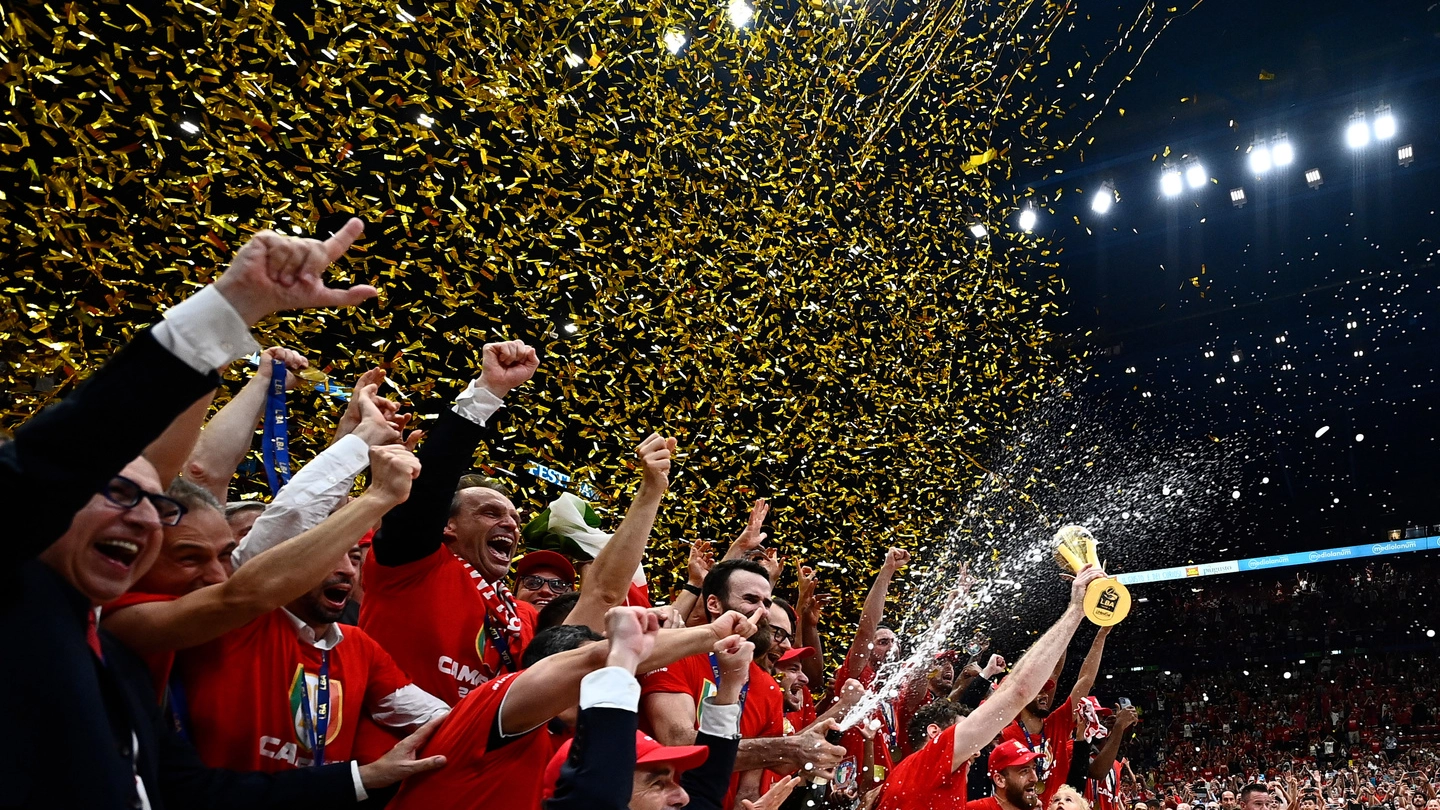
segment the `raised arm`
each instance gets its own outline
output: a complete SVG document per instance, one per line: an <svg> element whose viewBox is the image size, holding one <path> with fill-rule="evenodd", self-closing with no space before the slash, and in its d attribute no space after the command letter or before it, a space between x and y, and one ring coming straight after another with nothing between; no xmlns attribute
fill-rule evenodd
<svg viewBox="0 0 1440 810"><path fill-rule="evenodd" d="M755 501L749 516L746 529L741 532L727 550L722 560L736 559L744 557L748 552L760 547L767 536L763 531L763 526L769 511L769 504L762 498Z"/></svg>
<svg viewBox="0 0 1440 810"><path fill-rule="evenodd" d="M683 621L687 624L692 613L698 605L698 596L705 577L714 564L710 543L705 540L696 540L691 542L687 567L687 585L674 600L672 605Z"/></svg>
<svg viewBox="0 0 1440 810"><path fill-rule="evenodd" d="M909 552L899 548L890 548L865 600L856 633L846 657L845 665L848 673L856 676L862 671L869 656L876 631L883 618L885 603L889 587L897 570L910 561Z"/></svg>
<svg viewBox="0 0 1440 810"><path fill-rule="evenodd" d="M342 255L364 229L357 218L326 242L285 237L268 231L255 235L239 252L219 281L167 312L165 322L140 334L63 401L50 407L16 430L14 440L0 447L0 505L11 519L6 531L10 540L0 548L0 571L40 553L66 531L73 516L101 486L133 460L183 412L219 384L215 369L259 348L249 336L249 327L272 312L287 309L355 305L376 294L375 288L363 285L344 290L324 288L323 270Z"/></svg>
<svg viewBox="0 0 1440 810"><path fill-rule="evenodd" d="M796 612L798 616L800 646L806 646L815 648L815 655L804 658L801 662L802 671L810 682L817 685L824 683L824 660L823 641L818 629L822 610L830 596L817 593L818 578L813 567L800 565Z"/></svg>
<svg viewBox="0 0 1440 810"><path fill-rule="evenodd" d="M661 501L668 487L668 476L677 440L652 433L637 450L643 468L643 478L628 512L612 538L600 551L588 571L578 601L566 620L565 624L586 625L599 633L604 627L606 612L624 601L635 573L641 564Z"/></svg>
<svg viewBox="0 0 1440 810"><path fill-rule="evenodd" d="M226 502L230 481L252 445L257 425L262 417L272 376L274 360L281 360L287 369L286 390L293 390L301 380L295 372L308 367L308 361L296 351L273 346L260 354L258 370L233 398L206 423L197 440L192 435L193 447L184 460L183 472L186 478L210 491L222 503Z"/></svg>
<svg viewBox="0 0 1440 810"><path fill-rule="evenodd" d="M148 602L117 611L105 620L105 627L139 654L192 647L211 640L301 596L322 581L335 564L386 512L406 499L412 478L419 473L419 461L401 444L370 449L371 485L367 492L329 517L319 526L254 558L225 582L199 589L173 601Z"/></svg>
<svg viewBox="0 0 1440 810"><path fill-rule="evenodd" d="M1100 627L1086 657L1083 662L1075 684L1070 694L1071 706L1077 706L1080 700L1089 695L1096 679L1103 655L1105 642L1111 627Z"/></svg>
<svg viewBox="0 0 1440 810"><path fill-rule="evenodd" d="M1117 757L1126 732L1139 720L1134 707L1118 708L1115 717L1115 722L1110 734L1089 767L1088 776L1092 779L1104 779L1109 773Z"/></svg>
<svg viewBox="0 0 1440 810"><path fill-rule="evenodd" d="M485 345L482 374L458 396L454 405L442 410L418 451L422 470L408 502L388 514L374 540L372 552L380 565L400 566L423 558L434 552L443 542L443 531L449 517L449 507L458 480L472 468L477 447L487 435L499 435L494 426L496 413L503 405L504 396L531 378L539 364L535 351L519 340Z"/></svg>
<svg viewBox="0 0 1440 810"><path fill-rule="evenodd" d="M1102 570L1088 565L1076 577L1072 585L1071 599L1064 614L1021 658L993 695L969 715L958 722L956 727L952 763L952 772L960 767L994 739L1042 689L1078 627L1083 616L1083 602L1086 585L1104 575Z"/></svg>

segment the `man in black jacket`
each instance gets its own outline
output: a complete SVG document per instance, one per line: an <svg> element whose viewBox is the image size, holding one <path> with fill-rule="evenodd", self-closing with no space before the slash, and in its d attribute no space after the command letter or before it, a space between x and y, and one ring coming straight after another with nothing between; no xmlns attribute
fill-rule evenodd
<svg viewBox="0 0 1440 810"><path fill-rule="evenodd" d="M13 441L0 447L0 503L7 517L7 540L0 548L0 633L7 651L0 659L0 691L13 697L0 728L0 807L90 808L235 807L331 807L352 804L370 789L443 764L412 757L422 739L408 739L381 760L363 768L349 763L278 774L242 774L203 768L191 747L162 720L147 670L129 651L95 627L97 607L118 597L142 576L160 550L162 522L179 519L179 506L158 494L163 488L153 467L139 455L179 415L218 384L217 368L258 349L248 328L274 311L355 305L377 293L372 286L326 289L322 273L364 230L354 219L326 242L261 232L243 247L220 280L168 312L166 321L142 333L71 394L18 429Z"/></svg>
<svg viewBox="0 0 1440 810"><path fill-rule="evenodd" d="M755 644L735 635L717 642L713 650L722 672L716 695L706 698L695 746L664 746L638 731L639 684L634 675L638 664L648 656L658 633L658 618L640 608L613 608L605 615L609 649L606 667L590 673L581 683L580 711L574 739L558 749L546 771L546 810L719 810L726 794L739 743L740 701L749 677ZM757 802L744 801L745 810L768 810L779 807L799 781L799 777L784 778Z"/></svg>

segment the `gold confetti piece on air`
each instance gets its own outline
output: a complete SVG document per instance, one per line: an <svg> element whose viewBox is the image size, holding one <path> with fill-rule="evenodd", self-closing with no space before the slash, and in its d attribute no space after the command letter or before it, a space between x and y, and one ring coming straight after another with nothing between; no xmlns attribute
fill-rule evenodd
<svg viewBox="0 0 1440 810"><path fill-rule="evenodd" d="M383 364L412 407L450 397L477 372L483 342L520 337L542 350L542 372L510 402L501 443L483 450L479 464L515 476L527 510L556 494L522 471L535 461L592 484L609 521L628 504L634 446L653 429L677 436L683 451L651 550L655 594L673 589L692 537L727 543L743 526L749 499L772 498L769 532L789 561L781 590L792 588L796 561L824 562L827 591L862 594L890 543L917 548L940 537L976 471L968 458L1050 387L1066 351L1056 344L1053 247L1012 228L1024 181L1040 180L1058 151L1086 130L1149 46L1132 40L1169 22L1150 5L1107 51L1073 33L1085 22L1068 5L999 0L977 13L960 3L749 3L753 18L737 30L722 3L684 1L406 4L345 0L317 5L191 0L138 7L117 2L11 3L0 39L0 71L11 107L0 137L1 322L9 428L67 389L143 325L214 277L237 246L260 228L320 236L352 214L368 221L365 239L337 269L339 279L377 284L382 296L353 313L291 314L261 324L262 340L303 350L318 374L346 387L368 365ZM306 388L291 394L296 462L322 448L341 404ZM859 602L846 599L836 610L852 619ZM1072 66L1075 51L1103 55Z"/></svg>

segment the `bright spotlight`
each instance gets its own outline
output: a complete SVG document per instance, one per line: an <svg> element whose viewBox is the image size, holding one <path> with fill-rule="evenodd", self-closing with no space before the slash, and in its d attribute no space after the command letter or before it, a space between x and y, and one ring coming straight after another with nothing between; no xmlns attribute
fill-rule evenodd
<svg viewBox="0 0 1440 810"><path fill-rule="evenodd" d="M585 60L580 56L572 52L568 51L564 55L564 60L567 66L571 68L577 68L584 64Z"/></svg>
<svg viewBox="0 0 1440 810"><path fill-rule="evenodd" d="M1258 144L1253 147L1249 157L1249 163L1251 170L1257 175L1261 175L1269 171L1273 167L1272 158L1272 154L1270 148L1263 143Z"/></svg>
<svg viewBox="0 0 1440 810"><path fill-rule="evenodd" d="M1367 145L1370 139L1370 130L1363 112L1356 111L1351 117L1345 133L1346 144L1353 149L1360 149Z"/></svg>
<svg viewBox="0 0 1440 810"><path fill-rule="evenodd" d="M1203 166L1197 162L1193 162L1185 169L1185 178L1186 182L1191 189L1198 189L1204 186L1208 180L1208 176Z"/></svg>
<svg viewBox="0 0 1440 810"><path fill-rule="evenodd" d="M1113 184L1107 181L1097 190L1091 204L1091 210L1096 213L1102 215L1108 212L1112 207L1115 201L1115 192Z"/></svg>
<svg viewBox="0 0 1440 810"><path fill-rule="evenodd" d="M744 0L731 0L728 7L728 16L733 26L737 28L743 28L753 19L754 13L754 9Z"/></svg>
<svg viewBox="0 0 1440 810"><path fill-rule="evenodd" d="M1038 220L1038 215L1034 208L1027 207L1020 212L1018 222L1020 229L1027 233L1032 232Z"/></svg>
<svg viewBox="0 0 1440 810"><path fill-rule="evenodd" d="M1322 174L1318 168L1313 168L1306 171L1304 177L1309 188L1314 189L1318 189L1323 183Z"/></svg>
<svg viewBox="0 0 1440 810"><path fill-rule="evenodd" d="M1183 180L1180 170L1166 168L1162 173L1161 182L1161 189L1163 194L1168 197L1174 197L1179 195L1183 190Z"/></svg>
<svg viewBox="0 0 1440 810"><path fill-rule="evenodd" d="M986 227L983 223L977 222L970 225L969 229L973 236L977 238L984 238L988 235L988 231Z"/></svg>
<svg viewBox="0 0 1440 810"><path fill-rule="evenodd" d="M1413 144L1408 144L1398 148L1397 153L1397 158L1398 164L1402 167L1409 166L1413 161L1414 156L1413 149Z"/></svg>
<svg viewBox="0 0 1440 810"><path fill-rule="evenodd" d="M1238 208L1243 208L1247 201L1244 187L1230 189L1230 198L1234 206Z"/></svg>
<svg viewBox="0 0 1440 810"><path fill-rule="evenodd" d="M672 29L667 31L663 38L664 44L671 54L677 54L682 50L688 41L688 38L685 32L677 29Z"/></svg>
<svg viewBox="0 0 1440 810"><path fill-rule="evenodd" d="M1376 111L1376 119L1373 126L1374 137L1378 140L1388 140L1396 134L1397 126L1395 119L1388 105L1381 105Z"/></svg>
<svg viewBox="0 0 1440 810"><path fill-rule="evenodd" d="M1270 154L1273 164L1278 167L1284 167L1290 165L1294 159L1294 149L1286 137L1282 135L1276 138L1272 143Z"/></svg>

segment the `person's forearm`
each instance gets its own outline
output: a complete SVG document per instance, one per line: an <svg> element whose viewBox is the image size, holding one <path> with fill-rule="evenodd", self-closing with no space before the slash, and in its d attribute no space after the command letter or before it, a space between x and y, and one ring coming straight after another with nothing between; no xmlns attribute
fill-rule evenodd
<svg viewBox="0 0 1440 810"><path fill-rule="evenodd" d="M324 580L340 558L372 528L397 503L393 497L368 491L323 521L320 525L253 558L224 584L226 601L233 603L235 609L256 616L279 607L300 596Z"/></svg>
<svg viewBox="0 0 1440 810"><path fill-rule="evenodd" d="M200 399L174 420L164 433L146 448L143 455L155 467L163 489L169 486L182 472L201 432L201 426L215 395L213 390L209 395Z"/></svg>
<svg viewBox="0 0 1440 810"><path fill-rule="evenodd" d="M642 561L664 492L642 483L628 512L612 538L600 551L587 572L580 599L564 623L571 625L585 625L598 632L604 631L605 613L625 600L632 580Z"/></svg>
<svg viewBox="0 0 1440 810"><path fill-rule="evenodd" d="M672 602L672 606L676 611L680 617L688 623L688 619L698 603L698 595L687 590L682 590Z"/></svg>
<svg viewBox="0 0 1440 810"><path fill-rule="evenodd" d="M362 437L352 434L327 448L301 468L265 509L253 525L251 530L232 553L232 564L236 569L263 552L306 531L322 522L350 491L356 476L368 466L368 446Z"/></svg>
<svg viewBox="0 0 1440 810"><path fill-rule="evenodd" d="M847 668L852 676L857 676L872 643L879 624L883 618L885 602L893 575L889 568L882 567L865 599L854 639L846 657Z"/></svg>
<svg viewBox="0 0 1440 810"><path fill-rule="evenodd" d="M256 375L206 423L185 462L184 473L187 478L210 491L223 503L227 498L229 484L236 470L251 447L256 429L263 413L269 379Z"/></svg>
<svg viewBox="0 0 1440 810"><path fill-rule="evenodd" d="M1079 606L1070 605L1057 623L1051 627L1017 663L996 692L983 704L958 724L954 749L955 764L971 758L995 737L1042 689L1083 618L1083 612Z"/></svg>
<svg viewBox="0 0 1440 810"><path fill-rule="evenodd" d="M1102 658L1105 641L1108 634L1108 628L1100 628L1083 662L1075 684L1071 693L1072 704L1089 695L1097 677Z"/></svg>
<svg viewBox="0 0 1440 810"><path fill-rule="evenodd" d="M457 481L471 469L476 448L499 416L493 416L483 427L454 412L447 402L417 452L422 468L421 472L413 484L410 498L405 503L388 513L374 540L373 551L377 563L388 566L400 566L426 557L435 551L443 541L443 530L449 518L449 507Z"/></svg>
<svg viewBox="0 0 1440 810"><path fill-rule="evenodd" d="M991 681L982 675L978 675L969 681L964 687L953 690L948 698L972 709L977 708L989 695L991 687Z"/></svg>
<svg viewBox="0 0 1440 810"><path fill-rule="evenodd" d="M1112 768L1118 753L1126 729L1114 729L1105 741L1094 760L1090 764L1088 770L1089 779L1104 779Z"/></svg>
<svg viewBox="0 0 1440 810"><path fill-rule="evenodd" d="M773 770L793 769L793 763L800 757L799 742L802 738L797 736L785 737L742 739L735 760L734 771L738 772L767 768Z"/></svg>
<svg viewBox="0 0 1440 810"><path fill-rule="evenodd" d="M663 629L658 632L652 650L636 669L637 672L650 672L689 656L709 652L719 640L709 624L700 626L675 629Z"/></svg>
<svg viewBox="0 0 1440 810"><path fill-rule="evenodd" d="M815 651L814 655L801 660L802 671L810 683L818 685L824 682L824 657L822 639L818 629L818 623L809 619L803 605L799 613L799 634L802 646L812 647Z"/></svg>

